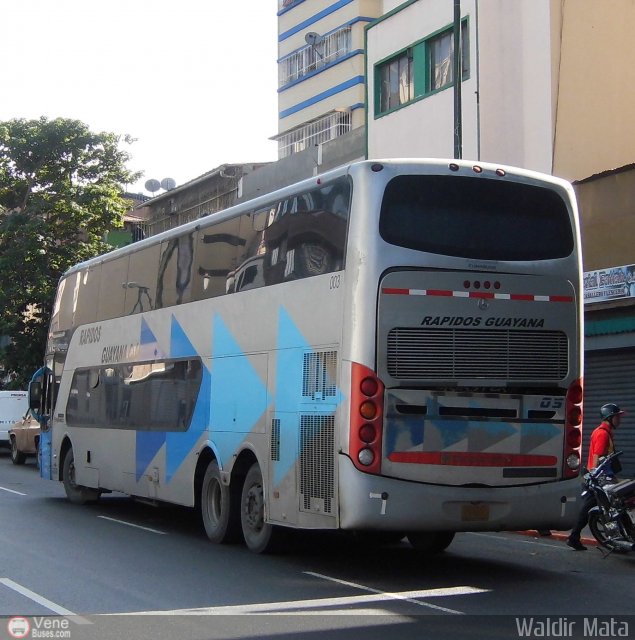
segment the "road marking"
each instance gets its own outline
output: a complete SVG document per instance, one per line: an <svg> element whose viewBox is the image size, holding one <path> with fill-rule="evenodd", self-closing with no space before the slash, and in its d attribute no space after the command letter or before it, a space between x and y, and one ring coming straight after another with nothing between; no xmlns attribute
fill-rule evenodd
<svg viewBox="0 0 635 640"><path fill-rule="evenodd" d="M128 522L121 520L101 515L96 517L106 520L114 522L125 525L131 527L136 528L157 534L162 535L168 535L166 532L160 531L152 528L146 527Z"/></svg>
<svg viewBox="0 0 635 640"><path fill-rule="evenodd" d="M93 624L86 619L34 592L8 578L0 578L0 583L16 592L41 605L56 614L66 616L70 616L72 621L78 624Z"/></svg>
<svg viewBox="0 0 635 640"><path fill-rule="evenodd" d="M458 595L463 595L484 592L488 590L466 586L462 586L406 592L386 592L372 588L367 586L312 572L304 572L305 574L379 595L383 599L394 599L403 600L416 605L434 609L449 613L462 615L464 612L436 605L416 599L414 598L438 597Z"/></svg>
<svg viewBox="0 0 635 640"><path fill-rule="evenodd" d="M398 600L452 614L463 614L463 612L443 607L427 602L423 602L418 598L443 597L484 593L490 590L473 587L464 586L390 593L355 583L312 572L304 572L304 574L368 592L363 595L261 603L232 605L186 609L130 612L116 615L246 615L250 614L281 615L379 615L389 616L399 615L385 607L375 608L354 608L355 605L366 605L376 603L387 603L391 601Z"/></svg>
<svg viewBox="0 0 635 640"><path fill-rule="evenodd" d="M0 490L23 496L25 496L28 494L13 490L3 487L0 486Z"/></svg>
<svg viewBox="0 0 635 640"><path fill-rule="evenodd" d="M153 611L135 612L122 615L234 615L251 614L300 615L396 615L391 611L384 608L374 609L352 609L352 605L401 600L422 606L426 606L449 613L460 614L464 613L415 600L415 598L448 596L484 592L488 590L469 587L453 587L449 588L412 591L393 593L384 592L327 577L327 579L370 591L370 593L364 595L277 602L262 603L164 611ZM323 578L323 575L306 572L310 575ZM340 607L325 611L326 607ZM321 609L318 611L309 611L305 609Z"/></svg>

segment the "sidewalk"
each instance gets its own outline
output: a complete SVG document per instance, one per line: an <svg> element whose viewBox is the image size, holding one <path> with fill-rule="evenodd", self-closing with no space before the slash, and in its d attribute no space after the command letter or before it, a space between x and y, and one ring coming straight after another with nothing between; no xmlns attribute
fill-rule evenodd
<svg viewBox="0 0 635 640"><path fill-rule="evenodd" d="M569 535L570 531L551 531L550 536L543 536L539 534L537 530L526 530L524 531L518 531L519 534L531 536L531 537L566 541ZM592 535L588 526L582 531L581 540L582 544L586 546L598 546L599 544L596 539Z"/></svg>

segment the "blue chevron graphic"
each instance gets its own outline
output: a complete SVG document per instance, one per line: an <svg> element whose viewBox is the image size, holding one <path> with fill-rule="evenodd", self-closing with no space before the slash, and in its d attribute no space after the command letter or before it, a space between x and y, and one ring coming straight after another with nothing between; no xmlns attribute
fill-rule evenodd
<svg viewBox="0 0 635 640"><path fill-rule="evenodd" d="M138 482L158 452L166 441L166 433L163 431L136 431L136 479Z"/></svg>
<svg viewBox="0 0 635 640"><path fill-rule="evenodd" d="M278 485L294 465L299 455L298 444L299 414L302 410L301 403L306 401L302 396L302 378L305 353L312 351L308 342L286 310L282 306L279 311L278 325L276 373L275 410L276 416L280 421L280 460L273 463L273 485ZM329 404L337 406L344 400L341 390L337 388L335 397L329 399ZM325 408L324 415L331 415L334 410Z"/></svg>
<svg viewBox="0 0 635 640"><path fill-rule="evenodd" d="M136 431L136 477L138 481L161 448L165 443L166 467L166 482L169 482L192 449L209 423L209 401L211 386L211 377L207 369L203 364L202 379L192 419L188 430L184 432L146 431ZM170 358L196 357L198 353L174 316L171 317ZM142 321L141 328L140 343L148 345L156 344L159 352L158 341L145 321Z"/></svg>
<svg viewBox="0 0 635 640"><path fill-rule="evenodd" d="M521 453L527 453L536 449L542 445L556 437L560 437L563 428L552 424L538 423L526 423L521 426Z"/></svg>
<svg viewBox="0 0 635 640"><path fill-rule="evenodd" d="M240 346L219 315L214 316L212 350L213 362L211 376L212 389L210 410L211 426L221 459L221 464L228 460L237 449L247 433L251 432L267 408L267 388Z"/></svg>

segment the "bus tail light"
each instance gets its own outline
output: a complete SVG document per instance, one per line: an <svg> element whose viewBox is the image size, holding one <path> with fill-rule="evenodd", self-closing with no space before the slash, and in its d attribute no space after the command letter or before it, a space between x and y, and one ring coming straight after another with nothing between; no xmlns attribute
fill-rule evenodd
<svg viewBox="0 0 635 640"><path fill-rule="evenodd" d="M361 471L376 474L380 473L381 464L384 402L384 385L372 369L353 362L351 376L351 397L349 451L353 464Z"/></svg>
<svg viewBox="0 0 635 640"><path fill-rule="evenodd" d="M567 391L566 398L565 425L564 454L563 474L565 478L578 477L581 467L582 424L583 410L583 381L580 379L572 383Z"/></svg>

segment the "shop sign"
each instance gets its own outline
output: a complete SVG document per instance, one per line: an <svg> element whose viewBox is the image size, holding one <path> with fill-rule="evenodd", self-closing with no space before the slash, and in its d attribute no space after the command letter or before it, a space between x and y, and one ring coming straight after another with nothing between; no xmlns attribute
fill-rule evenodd
<svg viewBox="0 0 635 640"><path fill-rule="evenodd" d="M584 272L584 300L585 304L611 301L621 299L635 298L635 264Z"/></svg>

